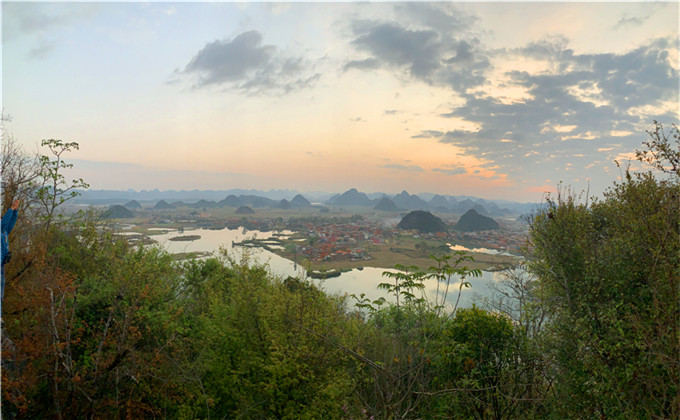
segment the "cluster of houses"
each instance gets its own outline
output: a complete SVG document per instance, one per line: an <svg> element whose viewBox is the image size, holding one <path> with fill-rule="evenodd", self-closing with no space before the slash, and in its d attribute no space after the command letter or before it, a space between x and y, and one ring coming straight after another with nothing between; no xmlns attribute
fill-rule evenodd
<svg viewBox="0 0 680 420"><path fill-rule="evenodd" d="M358 221L349 223L340 223L318 224L307 223L305 226L309 240L309 246L298 246L297 252L314 261L353 261L370 259L363 246L367 243L377 245L389 244L389 239L385 238L386 234L384 230L365 221ZM391 236L389 230L386 236Z"/></svg>
<svg viewBox="0 0 680 420"><path fill-rule="evenodd" d="M201 214L193 214L189 217L198 227L219 228L245 228L249 230L267 231L287 229L306 233L308 240L305 245L296 245L296 253L312 261L353 261L371 259L366 250L366 245L391 245L394 239L403 234L414 238L429 239L461 243L508 252L519 252L526 240L526 229L512 229L465 232L450 231L446 232L422 233L415 230L405 230L387 226L373 220L364 219L352 220L345 219L333 221L323 220L306 220L262 219L234 218L220 222L203 218ZM151 222L161 224L175 222L184 222L188 220L166 220L160 216Z"/></svg>

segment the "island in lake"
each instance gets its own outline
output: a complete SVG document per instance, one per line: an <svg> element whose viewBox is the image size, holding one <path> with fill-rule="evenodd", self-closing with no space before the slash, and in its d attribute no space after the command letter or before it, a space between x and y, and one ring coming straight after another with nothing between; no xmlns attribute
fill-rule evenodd
<svg viewBox="0 0 680 420"><path fill-rule="evenodd" d="M183 236L178 236L170 238L168 239L171 241L193 241L198 240L202 237L199 235L185 235Z"/></svg>

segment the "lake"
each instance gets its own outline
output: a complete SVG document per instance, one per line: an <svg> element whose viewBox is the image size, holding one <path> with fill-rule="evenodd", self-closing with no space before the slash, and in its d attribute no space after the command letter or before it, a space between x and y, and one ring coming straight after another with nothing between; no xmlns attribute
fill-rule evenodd
<svg viewBox="0 0 680 420"><path fill-rule="evenodd" d="M221 248L238 261L245 257L254 262L268 265L272 274L279 277L296 276L304 277L306 273L303 267L264 249L232 246L232 242L238 242L251 238L264 239L279 235L287 235L293 233L289 231L274 232L246 231L241 228L216 230L202 229L185 229L181 234L177 230L156 228L161 234L151 236L163 248L171 253L205 252L217 254ZM368 267L343 273L339 277L313 281L327 292L333 294L354 294L358 296L363 292L371 301L383 297L388 298L385 291L377 289L378 284L393 281L381 274L388 269ZM471 284L471 288L463 288L458 307L470 307L479 296L488 296L490 292L489 285L502 279L500 273L483 271L481 277L467 279ZM455 278L450 283L446 301L450 305L455 304L461 279ZM437 280L426 281L424 292L428 298L433 299L437 296ZM171 241L170 237L199 235L200 239L192 241ZM445 284L439 283L439 288L441 297Z"/></svg>

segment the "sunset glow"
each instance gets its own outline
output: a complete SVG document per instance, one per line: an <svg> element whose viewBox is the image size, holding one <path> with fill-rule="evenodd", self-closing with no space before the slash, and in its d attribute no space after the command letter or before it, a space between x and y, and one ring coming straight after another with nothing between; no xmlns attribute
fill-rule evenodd
<svg viewBox="0 0 680 420"><path fill-rule="evenodd" d="M655 119L667 125L678 121L678 3L155 3L3 3L3 109L12 118L6 127L27 150L35 150L42 139L53 138L79 142L80 150L68 156L75 164L73 175L83 177L95 189L220 189L243 188L341 192L353 187L366 192L423 192L535 201L561 181L577 190L603 191L615 178L613 159L631 158Z"/></svg>

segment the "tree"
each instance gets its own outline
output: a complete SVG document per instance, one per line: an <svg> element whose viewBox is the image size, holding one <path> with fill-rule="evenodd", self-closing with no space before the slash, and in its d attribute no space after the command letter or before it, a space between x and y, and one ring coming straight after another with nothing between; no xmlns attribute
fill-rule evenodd
<svg viewBox="0 0 680 420"><path fill-rule="evenodd" d="M627 171L625 179L608 190L602 199L584 203L572 194L560 194L533 218L530 229L531 271L538 277L542 302L553 316L549 329L549 356L554 362L556 408L566 417L677 418L680 413L680 315L680 179L673 163L680 152L673 149L657 123L647 152L637 154L658 169L666 168L670 178L658 180L651 172L632 174Z"/></svg>
<svg viewBox="0 0 680 420"><path fill-rule="evenodd" d="M488 310L506 315L514 322L527 337L536 337L540 334L548 320L548 312L546 307L541 304L537 278L528 271L528 267L524 263L520 265L508 268L500 272L501 278L499 282L490 284L491 296L482 298L483 305Z"/></svg>
<svg viewBox="0 0 680 420"><path fill-rule="evenodd" d="M650 165L654 168L664 173L680 177L680 132L676 124L672 124L670 134L666 134L661 123L654 121L654 130L647 132L650 138L642 144L647 148L635 151L637 159Z"/></svg>
<svg viewBox="0 0 680 420"><path fill-rule="evenodd" d="M8 129L7 124L12 120L9 116L3 112L0 118L2 125L2 154L1 167L2 189L3 194L2 199L2 208L6 210L13 199L20 199L23 203L23 207L27 207L32 197L31 185L39 176L40 172L40 168L37 156L31 156L25 153L14 137Z"/></svg>
<svg viewBox="0 0 680 420"><path fill-rule="evenodd" d="M70 184L62 171L72 168L73 164L65 162L62 155L70 151L79 149L78 143L74 142L64 142L61 140L50 139L41 141L41 145L48 148L52 156L47 155L43 155L39 158L41 167L40 174L41 178L36 195L44 212L45 226L45 231L49 229L55 218L55 209L67 201L81 195L77 189L82 188L86 189L90 186L80 178L72 180Z"/></svg>
<svg viewBox="0 0 680 420"><path fill-rule="evenodd" d="M458 300L463 287L469 287L468 277L481 275L480 271L467 269L464 263L473 259L463 252L456 252L452 255L431 256L435 264L424 269L414 266L396 265L396 272L386 271L383 275L393 281L382 283L378 286L394 297L395 302L385 305L383 299L372 302L365 298L358 299L357 306L367 312L368 326L372 328L372 335L361 342L364 371L363 375L371 379L361 383L359 393L368 413L380 418L410 418L422 416L428 417L431 413L430 409L437 397L432 388L434 379L438 374L432 360L437 358L441 347L439 343L446 321L456 314L458 301L452 306L446 301L449 294L454 292L452 285L457 283ZM427 297L424 293L426 280L434 280L437 284L435 295Z"/></svg>
<svg viewBox="0 0 680 420"><path fill-rule="evenodd" d="M13 234L9 236L10 247L13 251L12 263L7 265L6 270L8 281L8 288L12 288L14 279L26 270L33 262L40 258L40 246L31 246L29 245L41 242L35 238L37 227L32 216L36 203L35 184L40 178L40 165L37 155L30 155L25 152L6 126L12 119L3 112L1 116L2 128L2 149L1 172L0 176L2 180L2 213L10 207L11 202L15 199L21 200L20 212L23 216L18 218ZM24 217L24 213L28 213L29 217Z"/></svg>
<svg viewBox="0 0 680 420"><path fill-rule="evenodd" d="M460 418L493 419L512 418L517 405L516 401L505 396L512 393L508 390L514 383L514 377L508 381L508 374L516 370L519 360L515 356L517 350L515 329L509 318L503 315L488 312L474 306L471 308L461 309L445 328L441 353L435 365L439 372L439 381L444 390L451 390L443 394L448 396L443 411L448 415Z"/></svg>
<svg viewBox="0 0 680 420"><path fill-rule="evenodd" d="M90 219L79 225L73 225L71 231L59 230L50 235L44 264L38 266L15 287L5 325L16 346L15 350L3 349L3 359L11 360L16 368L3 369L3 408L7 414L32 418L43 416L52 418L131 417L137 418L157 415L160 408L171 399L184 395L172 363L182 349L178 322L182 312L176 300L180 278L171 256L157 248L131 248L125 242L113 240L111 234L96 223L96 213Z"/></svg>
<svg viewBox="0 0 680 420"><path fill-rule="evenodd" d="M186 359L182 364L187 378L192 378L206 393L192 405L187 401L186 410L192 417L241 418L339 418L344 415L357 416L358 401L351 395L358 378L352 376L356 362L348 357L344 350L346 321L342 299L330 297L305 280L289 278L282 282L271 278L264 266L243 264L224 257L220 260L191 261L184 264L189 286L186 297L187 309L185 321L191 344L185 353Z"/></svg>

